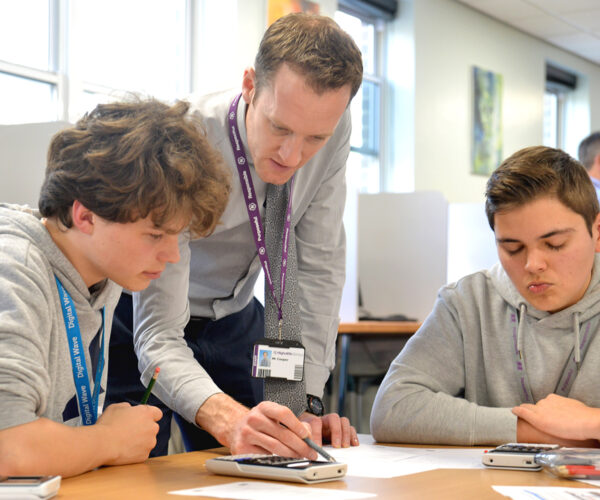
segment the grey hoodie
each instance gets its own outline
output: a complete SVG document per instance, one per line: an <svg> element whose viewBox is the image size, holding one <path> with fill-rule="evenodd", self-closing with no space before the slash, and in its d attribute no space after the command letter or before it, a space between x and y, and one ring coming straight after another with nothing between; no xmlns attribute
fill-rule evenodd
<svg viewBox="0 0 600 500"><path fill-rule="evenodd" d="M591 283L579 303L553 314L536 309L521 297L499 263L488 271L477 272L441 289L431 314L393 362L377 393L371 416L371 431L376 440L383 442L429 443L465 445L489 445L516 441L516 418L509 409L526 401L517 367L518 355L520 350L534 402L556 392L559 381L569 358L584 355L575 347L587 336L591 340L573 384L565 395L595 407L600 407L600 336L596 334L600 324L600 256L596 254Z"/></svg>
<svg viewBox="0 0 600 500"><path fill-rule="evenodd" d="M72 298L79 321L83 346L90 378L95 372L98 355L94 356L94 364L90 358L90 351L99 353L99 330L101 325L102 309L106 305L105 365L101 387L106 387L107 359L110 330L114 310L122 289L108 279L91 294L78 272L55 244L40 219L39 213L25 207L0 204L0 429L30 422L42 417L72 425L81 425L65 325L54 275L56 275ZM98 407L102 408L105 392L101 390Z"/></svg>

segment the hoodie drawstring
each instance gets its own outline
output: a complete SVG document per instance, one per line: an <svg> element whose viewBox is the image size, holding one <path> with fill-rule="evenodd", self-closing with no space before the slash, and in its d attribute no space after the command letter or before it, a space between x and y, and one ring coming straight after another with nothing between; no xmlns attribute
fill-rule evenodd
<svg viewBox="0 0 600 500"><path fill-rule="evenodd" d="M579 323L580 313L576 311L573 315L573 319L574 323L573 327L575 334L574 355L578 372L580 367L581 361L580 338L580 327Z"/></svg>
<svg viewBox="0 0 600 500"><path fill-rule="evenodd" d="M580 312L575 312L573 315L573 329L575 337L574 348L574 356L577 369L578 371L581 363L580 318ZM526 312L526 305L522 302L519 306L519 318L517 330L517 352L520 360L523 360L523 337L524 319Z"/></svg>
<svg viewBox="0 0 600 500"><path fill-rule="evenodd" d="M581 315L581 311L572 313L573 323L574 344L559 379L554 392L559 395L567 397L580 369L582 363L582 359L585 355L593 337L591 331L598 326L598 321L589 321L584 325L580 325ZM513 314L513 318L511 322L515 323L514 316L517 316L516 339L516 369L519 380L520 388L522 392L523 401L532 403L534 400L525 368L524 353L523 345L525 333L525 320L527 312L527 307L525 303L519 303L517 315ZM513 342L514 340L514 328L513 330Z"/></svg>
<svg viewBox="0 0 600 500"><path fill-rule="evenodd" d="M519 317L517 331L517 352L520 360L524 359L522 356L523 346L523 333L522 333L524 326L524 320L526 312L526 306L523 302L519 306Z"/></svg>
<svg viewBox="0 0 600 500"><path fill-rule="evenodd" d="M580 313L576 311L573 315L573 328L575 336L574 349L574 354L577 370L579 370L581 362L580 333ZM524 359L523 358L522 354L523 350L523 331L524 319L526 311L526 305L522 302L519 306L519 319L517 331L517 352L520 360Z"/></svg>

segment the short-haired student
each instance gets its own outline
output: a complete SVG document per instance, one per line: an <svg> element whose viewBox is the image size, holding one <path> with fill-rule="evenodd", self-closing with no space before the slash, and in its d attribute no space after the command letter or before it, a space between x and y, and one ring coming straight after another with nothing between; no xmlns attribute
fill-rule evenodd
<svg viewBox="0 0 600 500"><path fill-rule="evenodd" d="M520 150L504 161L488 180L486 192L486 213L495 238L500 262L490 269L472 274L442 288L431 314L393 362L377 394L371 417L372 434L380 442L409 442L466 445L491 445L506 442L560 443L577 446L597 446L599 433L572 433L560 411L554 411L547 420L534 418L532 408L549 406L557 402L578 407L600 407L600 338L597 333L600 326L600 221L598 199L585 167L561 150L537 146Z"/></svg>

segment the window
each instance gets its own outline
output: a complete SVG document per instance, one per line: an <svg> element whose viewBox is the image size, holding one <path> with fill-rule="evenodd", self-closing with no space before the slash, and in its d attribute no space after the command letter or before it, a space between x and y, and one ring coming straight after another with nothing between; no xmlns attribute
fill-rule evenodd
<svg viewBox="0 0 600 500"><path fill-rule="evenodd" d="M101 2L57 0L22 0L18 2L0 2L0 124L6 124L60 120L76 121L83 113L92 109L96 104L120 97L128 91L165 100L171 100L190 93L191 23L193 5L199 0L105 0Z"/></svg>
<svg viewBox="0 0 600 500"><path fill-rule="evenodd" d="M0 2L0 124L52 121L59 119L59 104L58 81L55 71L55 47L52 41L54 35L53 24L56 2L47 0L25 0L18 2Z"/></svg>
<svg viewBox="0 0 600 500"><path fill-rule="evenodd" d="M44 122L56 121L58 117L56 102L56 90L55 85L30 78L25 78L6 73L0 72L0 115L2 124L10 124Z"/></svg>
<svg viewBox="0 0 600 500"><path fill-rule="evenodd" d="M543 134L543 145L548 147L561 148L562 126L562 122L564 97L562 93L555 90L546 89L544 96Z"/></svg>
<svg viewBox="0 0 600 500"><path fill-rule="evenodd" d="M577 77L573 74L549 63L546 66L546 87L544 95L543 138L543 145L556 148L565 149L566 111L566 106L568 95L577 87Z"/></svg>
<svg viewBox="0 0 600 500"><path fill-rule="evenodd" d="M166 100L186 94L190 90L186 76L186 0L126 0L104 0L100 2L72 2L70 40L70 65L77 70L70 74L80 87L74 104L80 113L100 102L104 102L109 96L121 94L125 91L132 91Z"/></svg>
<svg viewBox="0 0 600 500"><path fill-rule="evenodd" d="M51 2L47 0L21 0L17 2L4 1L0 3L0 60L13 64L17 64L41 70L51 70L50 63L50 40L52 34L50 28Z"/></svg>
<svg viewBox="0 0 600 500"><path fill-rule="evenodd" d="M348 160L347 173L352 182L362 192L375 193L380 191L381 184L380 171L380 149L381 109L381 64L379 58L382 35L382 21L366 19L341 10L336 12L335 19L342 29L351 35L357 44L363 55L363 84L351 104L352 121L351 152Z"/></svg>

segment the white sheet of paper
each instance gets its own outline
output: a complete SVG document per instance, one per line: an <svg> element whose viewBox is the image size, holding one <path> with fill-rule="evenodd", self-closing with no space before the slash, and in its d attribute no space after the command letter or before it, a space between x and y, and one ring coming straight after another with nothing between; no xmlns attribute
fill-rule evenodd
<svg viewBox="0 0 600 500"><path fill-rule="evenodd" d="M600 499L600 489L554 487L511 486L493 486L492 488L499 493L514 500L596 500Z"/></svg>
<svg viewBox="0 0 600 500"><path fill-rule="evenodd" d="M600 487L600 480L596 479L578 479L577 481L593 485L599 487Z"/></svg>
<svg viewBox="0 0 600 500"><path fill-rule="evenodd" d="M340 449L326 446L327 451L331 453L337 461L348 464L347 476L354 476L380 478L387 478L407 475L430 470L443 468L450 469L460 469L483 468L481 460L483 450L470 448L409 448L377 445L371 435L359 434L360 446Z"/></svg>
<svg viewBox="0 0 600 500"><path fill-rule="evenodd" d="M249 500L280 500L284 498L288 500L351 500L375 497L375 494L342 490L338 490L319 488L305 488L272 482L238 482L220 485L168 492L174 495L203 496L232 499Z"/></svg>

